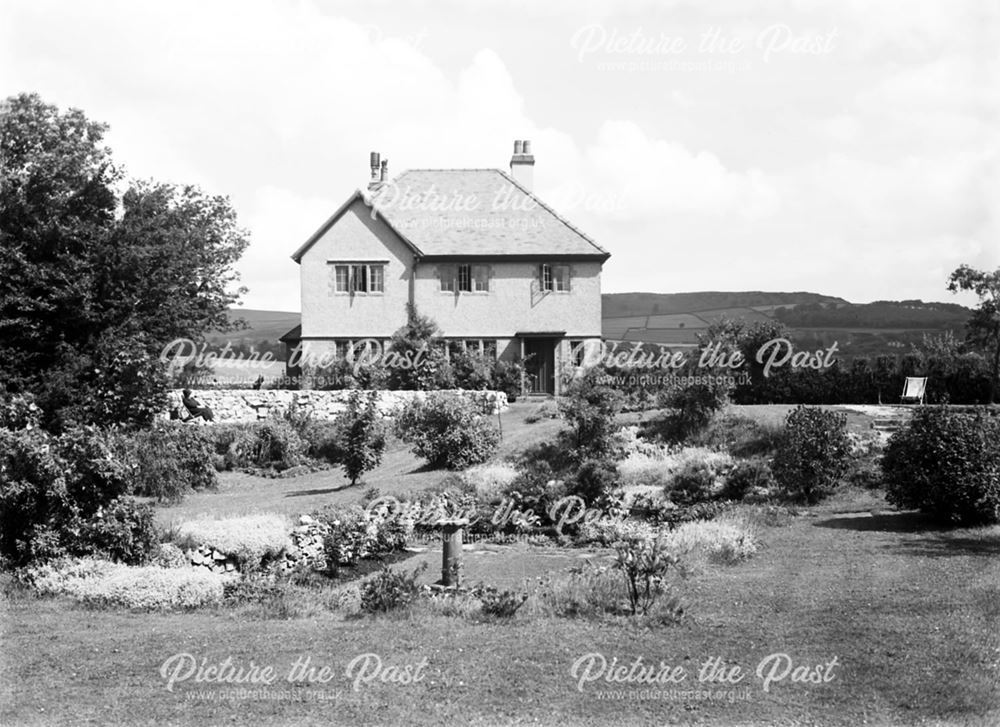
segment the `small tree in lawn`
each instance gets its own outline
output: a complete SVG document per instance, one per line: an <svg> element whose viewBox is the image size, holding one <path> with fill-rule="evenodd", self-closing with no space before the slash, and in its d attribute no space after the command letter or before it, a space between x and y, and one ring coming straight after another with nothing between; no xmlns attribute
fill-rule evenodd
<svg viewBox="0 0 1000 727"><path fill-rule="evenodd" d="M356 484L360 476L376 467L381 461L386 445L386 428L377 409L377 392L370 392L365 396L355 390L350 396L347 409L340 417L339 423L342 429L344 455L343 460L343 468L352 485Z"/></svg>

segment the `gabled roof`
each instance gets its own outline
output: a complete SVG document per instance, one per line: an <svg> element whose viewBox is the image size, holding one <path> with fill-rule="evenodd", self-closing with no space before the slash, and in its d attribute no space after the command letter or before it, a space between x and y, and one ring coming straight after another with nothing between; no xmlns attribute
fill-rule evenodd
<svg viewBox="0 0 1000 727"><path fill-rule="evenodd" d="M527 190L508 174L496 169L419 169L404 172L391 182L367 194L357 191L292 257L297 261L314 244L359 197L421 258L488 257L542 258L546 257L608 259L609 253Z"/></svg>

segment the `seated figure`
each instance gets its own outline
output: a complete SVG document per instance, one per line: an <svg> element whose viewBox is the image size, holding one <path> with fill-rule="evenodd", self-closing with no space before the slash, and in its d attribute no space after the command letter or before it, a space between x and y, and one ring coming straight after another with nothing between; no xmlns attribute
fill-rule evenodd
<svg viewBox="0 0 1000 727"><path fill-rule="evenodd" d="M193 397L190 389L184 389L182 401L184 406L190 414L192 419L200 418L206 421L214 421L214 415L212 411L209 407L205 406L197 399Z"/></svg>

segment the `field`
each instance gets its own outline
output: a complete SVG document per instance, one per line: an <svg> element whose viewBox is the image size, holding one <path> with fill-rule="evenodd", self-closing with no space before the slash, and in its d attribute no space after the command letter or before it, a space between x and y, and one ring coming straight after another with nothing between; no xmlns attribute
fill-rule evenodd
<svg viewBox="0 0 1000 727"><path fill-rule="evenodd" d="M61 599L41 599L9 585L3 603L0 724L319 724L784 725L997 725L1000 719L1000 527L941 531L913 513L892 511L877 493L847 489L822 504L760 525L761 552L738 565L707 565L678 583L687 615L678 625L650 627L615 617L598 620L556 618L520 612L512 622L442 616L420 609L396 617L348 618L328 611L290 618L254 616L224 608L181 614L147 614L85 609ZM352 500L360 488L346 489L339 471L286 480L230 476L218 492L191 497L180 507L161 509L160 518L258 509L296 514L335 499ZM465 553L466 578L508 588L584 561L607 562L609 551L533 546L476 544ZM272 665L280 678L267 692L234 693L228 685L182 681L168 691L160 669L168 658L183 651L212 666L232 657L233 665ZM684 667L686 683L645 688L599 680L581 685L572 672L575 661L593 652L630 666L636 661ZM420 471L418 460L399 448L367 479L385 492L418 489L434 482L442 473ZM357 682L345 672L356 656L376 653L385 668L426 662L421 679L409 683ZM828 682L816 684L792 683L790 675L763 688L755 668L771 654L787 654L795 666L825 667ZM558 421L523 422L531 403L517 405L504 415L505 447L509 453L556 431ZM746 676L736 685L695 681L702 663L718 656L728 669L739 665ZM294 662L307 656L313 666L332 668L328 683L291 684L284 680ZM432 544L393 566L410 570L425 560L431 565L422 579L433 581L442 555ZM750 416L780 421L781 408L744 408ZM862 429L871 421L856 411L851 426Z"/></svg>

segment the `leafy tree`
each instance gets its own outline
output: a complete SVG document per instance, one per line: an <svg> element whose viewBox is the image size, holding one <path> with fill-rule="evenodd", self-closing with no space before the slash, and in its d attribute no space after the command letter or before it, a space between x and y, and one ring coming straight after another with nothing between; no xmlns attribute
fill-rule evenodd
<svg viewBox="0 0 1000 727"><path fill-rule="evenodd" d="M343 468L352 485L356 484L360 476L374 468L380 463L385 449L387 429L377 409L377 392L369 392L364 402L360 392L355 391L350 394L347 410L339 417L338 425L342 428Z"/></svg>
<svg viewBox="0 0 1000 727"><path fill-rule="evenodd" d="M624 404L624 398L621 392L603 383L606 372L599 367L594 367L571 382L559 404L559 409L571 427L571 444L580 457L600 458L610 455L615 446L615 437L618 427L616 419Z"/></svg>
<svg viewBox="0 0 1000 727"><path fill-rule="evenodd" d="M979 299L980 303L966 324L967 339L970 343L983 349L991 361L991 378L990 403L996 402L998 386L1000 379L1000 268L993 272L981 271L964 264L951 273L948 288L951 292L968 291L974 292Z"/></svg>
<svg viewBox="0 0 1000 727"><path fill-rule="evenodd" d="M193 187L144 182L126 184L103 139L108 126L88 120L80 110L61 111L33 94L20 94L0 104L0 354L4 362L0 382L12 392L34 392L46 414L45 425L57 430L74 421L146 423L161 406L166 381L158 354L174 338L200 339L204 330L236 328L224 313L245 289L234 289L236 275L232 267L249 243L227 198L207 195Z"/></svg>

